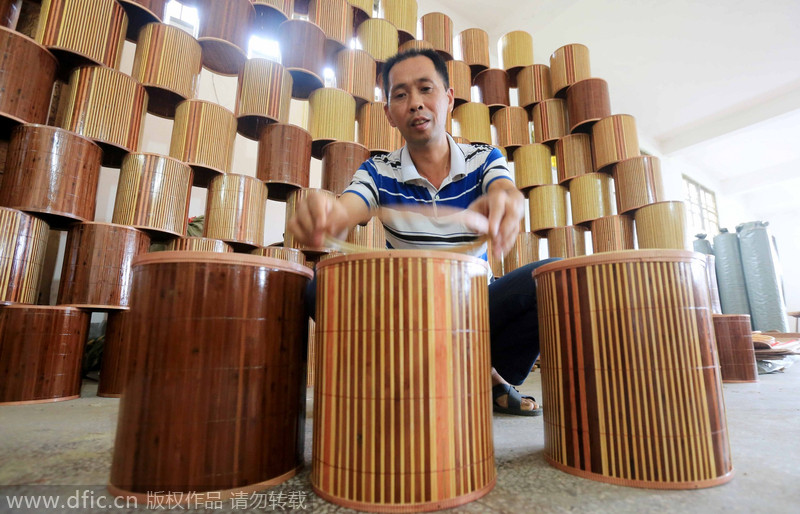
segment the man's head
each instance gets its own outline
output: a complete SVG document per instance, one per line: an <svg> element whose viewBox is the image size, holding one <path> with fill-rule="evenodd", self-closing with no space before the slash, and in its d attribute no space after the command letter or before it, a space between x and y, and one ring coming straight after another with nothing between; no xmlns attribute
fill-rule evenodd
<svg viewBox="0 0 800 514"><path fill-rule="evenodd" d="M410 58L420 56L424 56L431 60L444 85L445 89L449 89L450 87L448 70L444 61L436 51L431 49L411 49L394 55L385 62L382 69L382 77L384 97L388 100L390 87L389 80L390 71L396 64Z"/></svg>

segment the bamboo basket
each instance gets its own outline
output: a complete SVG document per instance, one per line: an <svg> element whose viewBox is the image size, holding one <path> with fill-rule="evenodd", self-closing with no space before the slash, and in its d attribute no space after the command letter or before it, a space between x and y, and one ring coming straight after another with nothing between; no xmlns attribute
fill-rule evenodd
<svg viewBox="0 0 800 514"><path fill-rule="evenodd" d="M361 164L370 157L370 151L362 145L355 142L332 142L324 148L322 162L322 189L328 190L336 195L341 195L350 183L354 174Z"/></svg>
<svg viewBox="0 0 800 514"><path fill-rule="evenodd" d="M514 159L514 167L515 181L517 188L527 196L532 188L538 186L554 184L552 168L552 156L550 147L546 145L537 143L520 146L515 152Z"/></svg>
<svg viewBox="0 0 800 514"><path fill-rule="evenodd" d="M471 72L469 67L464 61L452 60L448 60L446 64L451 87L454 91L454 108L464 103L471 101Z"/></svg>
<svg viewBox="0 0 800 514"><path fill-rule="evenodd" d="M548 249L550 259L557 257L562 259L577 257L586 255L586 246L585 242L588 229L582 226L571 225L565 226L555 227L547 231Z"/></svg>
<svg viewBox="0 0 800 514"><path fill-rule="evenodd" d="M354 23L353 18L354 12L347 0L309 0L308 20L319 26L326 35L325 54L328 61L334 60L336 53L348 47L353 35L353 29Z"/></svg>
<svg viewBox="0 0 800 514"><path fill-rule="evenodd" d="M374 0L348 0L354 12L354 29L357 30L360 25L365 21L373 17Z"/></svg>
<svg viewBox="0 0 800 514"><path fill-rule="evenodd" d="M17 210L0 206L0 304L14 303L37 304L39 287L45 260L49 228L47 224L40 219Z"/></svg>
<svg viewBox="0 0 800 514"><path fill-rule="evenodd" d="M266 127L262 132L258 147L258 157L256 171L256 177L266 183L268 187L268 198L274 200L285 201L291 191L309 187L312 139L310 133L296 125L286 124L274 124Z"/></svg>
<svg viewBox="0 0 800 514"><path fill-rule="evenodd" d="M606 171L607 167L623 160L640 155L638 136L634 117L626 114L617 114L597 121L592 127L592 148L595 171Z"/></svg>
<svg viewBox="0 0 800 514"><path fill-rule="evenodd" d="M97 390L97 396L102 397L120 398L124 390L125 383L128 377L128 370L131 364L131 356L132 350L130 341L127 337L125 324L129 315L129 311L108 312L104 336L102 358L100 374Z"/></svg>
<svg viewBox="0 0 800 514"><path fill-rule="evenodd" d="M386 102L369 102L361 107L358 111L357 117L358 125L358 142L368 148L371 154L374 155L393 152L403 146L403 140L402 136L397 128L391 126L384 112Z"/></svg>
<svg viewBox="0 0 800 514"><path fill-rule="evenodd" d="M199 100L187 100L178 105L172 132L169 155L191 166L194 172L193 186L208 187L208 183L215 177L229 173L232 163L237 124L234 114L227 109L215 103Z"/></svg>
<svg viewBox="0 0 800 514"><path fill-rule="evenodd" d="M635 211L634 216L636 228L638 247L642 249L653 249L657 248L668 249L690 249L689 238L687 230L685 211L683 202L673 201L666 201L647 205Z"/></svg>
<svg viewBox="0 0 800 514"><path fill-rule="evenodd" d="M548 66L539 64L535 64L521 68L516 77L519 104L530 111L534 105L540 102L554 97L550 79L550 70Z"/></svg>
<svg viewBox="0 0 800 514"><path fill-rule="evenodd" d="M355 141L356 102L348 92L335 88L322 88L313 92L309 98L309 131L312 137L312 156L318 159L322 157L324 147L334 141Z"/></svg>
<svg viewBox="0 0 800 514"><path fill-rule="evenodd" d="M205 213L204 237L223 240L234 248L249 250L255 247L264 245L264 227L268 188L261 180L251 176L231 174L215 177L210 183L208 189L208 196Z"/></svg>
<svg viewBox="0 0 800 514"><path fill-rule="evenodd" d="M202 237L180 237L174 239L168 243L166 250L171 251L207 252L224 253L233 252L232 247L224 241L218 239L214 239Z"/></svg>
<svg viewBox="0 0 800 514"><path fill-rule="evenodd" d="M128 18L128 23L126 35L126 39L133 42L137 42L141 29L150 23L160 23L164 20L165 10L168 0L118 0L120 4L123 8Z"/></svg>
<svg viewBox="0 0 800 514"><path fill-rule="evenodd" d="M591 137L586 134L573 134L560 137L555 144L555 151L557 174L559 183L568 183L571 179L585 174L592 173L594 169L592 160L591 141Z"/></svg>
<svg viewBox="0 0 800 514"><path fill-rule="evenodd" d="M290 248L275 246L268 246L266 247L256 248L249 253L265 257L269 257L295 263L303 266L310 267L304 255L301 251L294 248Z"/></svg>
<svg viewBox="0 0 800 514"><path fill-rule="evenodd" d="M302 251L309 260L319 257L322 254L326 254L331 252L335 249L326 247L311 247L296 241L294 235L288 229L288 224L294 215L297 205L307 199L310 193L326 195L330 202L336 201L336 196L332 192L321 189L307 188L309 189L300 189L290 193L286 203L286 208L284 238L284 247L291 248L295 248Z"/></svg>
<svg viewBox="0 0 800 514"><path fill-rule="evenodd" d="M634 231L633 220L631 216L624 214L605 216L594 220L590 223L590 227L592 238L593 253L612 252L634 249Z"/></svg>
<svg viewBox="0 0 800 514"><path fill-rule="evenodd" d="M424 40L420 40L412 39L414 40L409 40L399 45L398 52L399 53L405 52L411 50L422 50L427 49L434 50L434 46L429 42Z"/></svg>
<svg viewBox="0 0 800 514"><path fill-rule="evenodd" d="M560 185L541 185L530 190L528 196L529 200L530 218L529 220L531 232L537 232L567 225L567 188Z"/></svg>
<svg viewBox="0 0 800 514"><path fill-rule="evenodd" d="M509 89L510 85L509 76L505 71L500 69L491 68L480 72L474 77L473 83L478 89L480 102L487 105L492 114L502 108L510 105Z"/></svg>
<svg viewBox="0 0 800 514"><path fill-rule="evenodd" d="M376 63L372 56L366 51L357 49L344 49L337 53L335 59L335 74L337 87L351 94L355 100L358 109L366 103L373 101L375 97L376 73Z"/></svg>
<svg viewBox="0 0 800 514"><path fill-rule="evenodd" d="M378 17L388 21L398 28L399 43L403 43L410 40L416 39L417 19L417 4L416 0L381 0L379 4L378 13Z"/></svg>
<svg viewBox="0 0 800 514"><path fill-rule="evenodd" d="M567 128L566 105L564 100L558 99L547 99L535 104L532 109L532 119L534 126L534 142L538 143L553 144L560 138L567 135Z"/></svg>
<svg viewBox="0 0 800 514"><path fill-rule="evenodd" d="M508 255L505 256L503 262L503 269L504 273L509 273L525 265L538 261L539 251L539 236L530 232L521 231L518 235L515 243Z"/></svg>
<svg viewBox="0 0 800 514"><path fill-rule="evenodd" d="M377 216L373 216L366 225L357 225L350 230L345 241L363 248L382 249L386 249L386 238L384 226Z"/></svg>
<svg viewBox="0 0 800 514"><path fill-rule="evenodd" d="M292 76L292 97L302 99L308 99L312 92L325 86L322 78L325 65L325 45L326 37L324 31L318 26L312 22L300 19L290 19L280 25L278 32L281 55L281 63Z"/></svg>
<svg viewBox="0 0 800 514"><path fill-rule="evenodd" d="M0 63L0 129L8 130L19 123L46 123L48 119L48 109L55 80L58 64L57 60L46 48L27 37L7 28L0 27L0 52L5 56ZM32 68L37 73L29 73Z"/></svg>
<svg viewBox="0 0 800 514"><path fill-rule="evenodd" d="M602 217L614 214L612 206L614 201L612 195L613 178L609 175L601 173L586 173L571 180L569 185L572 219L573 225L581 225Z"/></svg>
<svg viewBox="0 0 800 514"><path fill-rule="evenodd" d="M753 342L753 335L751 331L750 315L731 315L713 314L713 320L714 330L719 358L721 379L723 383L758 383L758 372Z"/></svg>
<svg viewBox="0 0 800 514"><path fill-rule="evenodd" d="M593 124L598 121L611 115L610 101L607 81L597 78L589 78L574 83L566 91L567 108L570 133L583 132L590 132Z"/></svg>
<svg viewBox="0 0 800 514"><path fill-rule="evenodd" d="M510 87L517 87L517 75L523 68L534 65L533 46L533 40L531 35L524 31L512 31L501 36L498 42L498 53L500 65L508 74Z"/></svg>
<svg viewBox="0 0 800 514"><path fill-rule="evenodd" d="M630 212L650 204L666 200L661 171L660 160L653 156L637 156L618 162L612 169L617 191L616 199L618 212L623 213Z"/></svg>
<svg viewBox="0 0 800 514"><path fill-rule="evenodd" d="M376 60L376 72L379 77L383 63L398 52L398 41L399 37L397 28L387 20L379 18L374 18L366 20L360 24L357 30L357 39L362 48L370 54Z"/></svg>
<svg viewBox="0 0 800 514"><path fill-rule="evenodd" d="M469 65L472 71L473 78L482 71L489 68L490 64L489 49L489 39L488 34L485 30L478 28L468 28L458 34L455 45L461 50L461 59Z"/></svg>
<svg viewBox="0 0 800 514"><path fill-rule="evenodd" d="M472 143L492 144L492 139L490 117L490 111L488 106L484 104L475 102L469 102L456 107L452 112L452 118L455 122L456 126L455 135L465 138Z"/></svg>
<svg viewBox="0 0 800 514"><path fill-rule="evenodd" d="M214 0L196 0L200 13L201 11L198 41L202 48L202 58L203 66L212 71L221 75L238 76L247 58L247 51L251 29L255 19L255 10L250 0L228 0L221 2Z"/></svg>
<svg viewBox="0 0 800 514"><path fill-rule="evenodd" d="M497 144L505 149L508 154L508 160L513 161L515 152L519 147L530 144L530 134L529 123L527 113L524 108L515 106L502 108L494 113L491 119L497 135Z"/></svg>
<svg viewBox="0 0 800 514"><path fill-rule="evenodd" d="M589 50L585 45L579 44L568 44L556 50L550 57L550 61L551 81L554 94L558 97L563 97L568 87L577 82L591 77L591 73L589 55Z"/></svg>
<svg viewBox="0 0 800 514"><path fill-rule="evenodd" d="M448 61L453 60L453 23L451 18L445 14L440 12L431 12L420 17L420 23L422 39L430 42L435 50L442 56L443 60Z"/></svg>
<svg viewBox="0 0 800 514"><path fill-rule="evenodd" d="M280 24L287 20L292 18L294 10L294 0L251 0L255 10L254 27L259 31L263 33L272 34L276 33Z"/></svg>
<svg viewBox="0 0 800 514"><path fill-rule="evenodd" d="M292 75L280 64L267 59L253 58L246 61L239 76L236 104L237 132L252 140L258 140L263 129L271 123L288 123L293 83Z"/></svg>

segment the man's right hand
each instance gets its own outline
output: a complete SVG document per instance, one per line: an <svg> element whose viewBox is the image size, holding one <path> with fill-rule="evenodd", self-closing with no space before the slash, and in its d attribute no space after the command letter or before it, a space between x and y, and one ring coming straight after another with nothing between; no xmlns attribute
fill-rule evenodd
<svg viewBox="0 0 800 514"><path fill-rule="evenodd" d="M346 238L348 230L353 226L369 219L369 210L361 198L352 194L345 194L337 200L328 195L315 191L311 191L305 200L299 203L296 207L294 215L289 221L287 228L299 242L312 247L321 247L326 234L342 239Z"/></svg>

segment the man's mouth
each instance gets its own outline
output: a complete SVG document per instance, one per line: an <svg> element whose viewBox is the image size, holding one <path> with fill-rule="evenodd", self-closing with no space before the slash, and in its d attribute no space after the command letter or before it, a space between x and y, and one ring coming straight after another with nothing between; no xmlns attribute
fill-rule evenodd
<svg viewBox="0 0 800 514"><path fill-rule="evenodd" d="M412 121L411 126L413 127L417 127L423 125L429 121L429 119L427 118L416 118Z"/></svg>

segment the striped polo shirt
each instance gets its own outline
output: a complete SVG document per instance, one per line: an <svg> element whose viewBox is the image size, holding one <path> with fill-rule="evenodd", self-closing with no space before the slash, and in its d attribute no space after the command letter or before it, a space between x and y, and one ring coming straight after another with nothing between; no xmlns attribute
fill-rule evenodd
<svg viewBox="0 0 800 514"><path fill-rule="evenodd" d="M438 189L419 174L405 146L391 153L374 157L364 162L356 172L345 192L359 195L371 210L382 207L381 217L386 231L387 248L404 249L440 249L467 244L476 240L478 236L461 223L448 218L447 213L454 211L447 209L438 217L437 207L447 207L462 210L487 191L488 186L496 179L511 179L506 160L497 148L482 144L458 144L447 134L450 149L451 161L450 172ZM486 243L471 253L486 260Z"/></svg>

